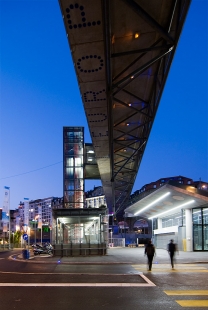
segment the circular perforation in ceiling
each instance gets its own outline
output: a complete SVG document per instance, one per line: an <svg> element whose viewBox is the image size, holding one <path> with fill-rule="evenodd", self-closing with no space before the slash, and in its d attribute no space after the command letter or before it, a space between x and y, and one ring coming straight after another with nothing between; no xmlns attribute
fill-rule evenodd
<svg viewBox="0 0 208 310"><path fill-rule="evenodd" d="M69 27L70 30L75 29L79 29L83 27L90 27L92 26L101 25L101 21L100 20L94 21L88 21L86 18L86 14L84 10L84 6L80 5L77 3L75 4L70 4L68 8L66 8L66 17ZM80 14L80 22L78 23L73 23L73 11L75 10L79 10ZM74 14L77 14L77 12L75 13L74 11Z"/></svg>
<svg viewBox="0 0 208 310"><path fill-rule="evenodd" d="M101 57L102 56L94 55L85 55L87 56L82 56L82 57L78 59L77 63L77 67L80 72L89 73L94 73L100 71L98 70L102 70L104 65L103 60Z"/></svg>
<svg viewBox="0 0 208 310"><path fill-rule="evenodd" d="M89 91L85 92L83 96L84 96L84 101L87 102L96 102L106 100L106 96L104 97L103 98L103 93L105 93L105 89L102 90L97 92L91 91Z"/></svg>
<svg viewBox="0 0 208 310"><path fill-rule="evenodd" d="M102 122L106 120L107 119L107 115L103 113L92 113L87 115L89 116L87 117L93 117L93 120L89 120L89 122Z"/></svg>

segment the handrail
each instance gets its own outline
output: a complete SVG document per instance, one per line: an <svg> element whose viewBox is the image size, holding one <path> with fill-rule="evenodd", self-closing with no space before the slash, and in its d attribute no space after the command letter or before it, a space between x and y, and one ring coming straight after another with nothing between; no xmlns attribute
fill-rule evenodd
<svg viewBox="0 0 208 310"><path fill-rule="evenodd" d="M61 254L62 258L64 256L74 256L71 254L72 255L67 255L68 253L68 251L72 253L74 252L72 251L84 251L85 255L84 253L84 256L88 255L86 253L86 251L92 251L97 250L99 253L100 249L102 251L102 255L105 255L105 251L107 250L107 247L79 247L75 248L71 247L72 248L66 247L68 248L61 246L62 247L57 249L54 247L53 251L54 255L57 250L58 253L58 251L60 252L61 250ZM64 255L64 250L65 252L66 255Z"/></svg>

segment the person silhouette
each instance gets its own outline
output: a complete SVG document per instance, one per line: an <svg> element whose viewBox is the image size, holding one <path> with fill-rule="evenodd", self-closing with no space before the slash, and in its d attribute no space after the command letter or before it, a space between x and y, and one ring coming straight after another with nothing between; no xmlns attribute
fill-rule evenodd
<svg viewBox="0 0 208 310"><path fill-rule="evenodd" d="M172 268L173 270L174 266L174 259L175 253L177 250L177 245L175 244L173 239L171 239L169 244L167 246L167 250L170 256L170 260Z"/></svg>
<svg viewBox="0 0 208 310"><path fill-rule="evenodd" d="M152 268L152 264L153 258L155 254L155 249L154 245L153 245L151 240L149 240L145 248L145 255L147 255L148 263L149 270L150 272Z"/></svg>

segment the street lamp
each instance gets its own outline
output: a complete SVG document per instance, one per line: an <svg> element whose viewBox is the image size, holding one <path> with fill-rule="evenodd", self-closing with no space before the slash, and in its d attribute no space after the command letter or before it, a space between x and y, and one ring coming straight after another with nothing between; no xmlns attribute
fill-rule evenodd
<svg viewBox="0 0 208 310"><path fill-rule="evenodd" d="M33 218L34 225L35 223L34 230L34 242L36 245L36 235L37 227L36 223L37 225L37 220L39 216L40 215L36 215L34 219Z"/></svg>
<svg viewBox="0 0 208 310"><path fill-rule="evenodd" d="M11 230L10 215L10 209L9 212L6 214L8 218L8 222L9 226L8 235L9 236L8 239L8 248L11 249L11 241L10 243L11 239L10 241L11 235Z"/></svg>

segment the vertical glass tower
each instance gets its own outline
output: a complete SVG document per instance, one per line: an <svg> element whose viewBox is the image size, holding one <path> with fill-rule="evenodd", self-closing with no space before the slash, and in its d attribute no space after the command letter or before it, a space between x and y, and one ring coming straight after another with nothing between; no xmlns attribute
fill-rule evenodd
<svg viewBox="0 0 208 310"><path fill-rule="evenodd" d="M63 170L64 198L64 208L83 208L84 204L84 190L83 167L83 161L84 139L84 127L63 127L63 148L64 146L63 155L63 166L64 172Z"/></svg>
<svg viewBox="0 0 208 310"><path fill-rule="evenodd" d="M88 178L92 175L99 176L99 172L94 158L93 166L87 165L86 164L86 158L93 159L93 149L88 146L85 150L84 137L84 127L63 127L63 208L53 209L53 226L56 228L53 230L54 250L55 255L67 256L88 255L105 255L108 242L108 211L106 207L102 208L99 207L89 208L84 207L84 176L86 176L86 165L88 170ZM90 153L90 157L86 156Z"/></svg>

